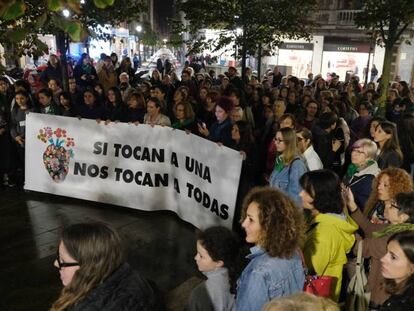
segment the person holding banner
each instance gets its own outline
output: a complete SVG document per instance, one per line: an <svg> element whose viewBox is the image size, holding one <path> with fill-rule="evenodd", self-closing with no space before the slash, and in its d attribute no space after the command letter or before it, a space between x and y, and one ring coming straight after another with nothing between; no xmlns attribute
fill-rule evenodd
<svg viewBox="0 0 414 311"><path fill-rule="evenodd" d="M88 89L84 91L83 96L84 101L83 103L79 108L79 113L82 118L89 119L101 120L105 119L105 110L103 106L98 100L99 97L96 91L92 89Z"/></svg>
<svg viewBox="0 0 414 311"><path fill-rule="evenodd" d="M259 311L267 302L276 297L288 296L303 290L305 278L299 247L304 236L304 223L303 214L292 199L278 190L269 187L252 189L245 199L242 214L242 226L246 232L246 241L255 245L250 249L251 253L246 257L251 260L242 273L237 283L236 311Z"/></svg>
<svg viewBox="0 0 414 311"><path fill-rule="evenodd" d="M121 112L121 121L123 122L134 123L138 122L139 123L143 123L146 110L145 105L145 99L142 93L140 92L134 91L129 94L127 100L127 105L126 109L122 109Z"/></svg>
<svg viewBox="0 0 414 311"><path fill-rule="evenodd" d="M197 133L196 124L194 120L194 116L195 116L192 106L187 102L182 102L175 105L174 104L173 110L176 121L172 124L172 128L177 129L189 131L193 133Z"/></svg>
<svg viewBox="0 0 414 311"><path fill-rule="evenodd" d="M14 158L16 162L15 167L16 171L12 174L15 178L18 183L23 183L24 177L25 155L25 140L26 118L26 114L34 110L32 103L31 103L29 95L26 91L20 90L15 93L15 104L12 109L11 113L10 132L13 142L13 147ZM18 172L23 172L19 175Z"/></svg>
<svg viewBox="0 0 414 311"><path fill-rule="evenodd" d="M216 104L215 111L216 120L208 130L206 124L202 123L198 123L198 128L201 135L205 137L214 142L220 143L228 147L231 143L231 130L232 126L230 118L230 113L233 106L233 102L227 97L222 96Z"/></svg>
<svg viewBox="0 0 414 311"><path fill-rule="evenodd" d="M135 310L150 311L157 310L154 290L149 283L130 267L128 263L124 263L121 237L115 230L103 223L81 223L69 226L63 230L54 266L59 270L60 278L64 287L61 292L59 297L51 307L50 311L61 311L66 310L75 311L98 310L102 311L117 310Z"/></svg>
<svg viewBox="0 0 414 311"><path fill-rule="evenodd" d="M154 97L152 97L148 100L147 105L147 112L144 117L144 124L148 124L152 126L156 125L167 126L171 126L171 122L169 118L165 115L161 113L161 103L158 98Z"/></svg>

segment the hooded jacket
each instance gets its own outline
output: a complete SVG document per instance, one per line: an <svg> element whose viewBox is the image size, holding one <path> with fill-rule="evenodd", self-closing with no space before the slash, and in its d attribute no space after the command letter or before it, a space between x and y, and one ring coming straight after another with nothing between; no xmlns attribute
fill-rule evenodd
<svg viewBox="0 0 414 311"><path fill-rule="evenodd" d="M346 254L350 252L355 241L354 232L358 229L358 225L347 215L341 214L320 213L314 217L311 227L306 234L304 249L304 257L310 272L319 276L322 275L331 276L337 278L333 285L333 295L329 298L338 301L341 288L343 265L347 262L347 258Z"/></svg>

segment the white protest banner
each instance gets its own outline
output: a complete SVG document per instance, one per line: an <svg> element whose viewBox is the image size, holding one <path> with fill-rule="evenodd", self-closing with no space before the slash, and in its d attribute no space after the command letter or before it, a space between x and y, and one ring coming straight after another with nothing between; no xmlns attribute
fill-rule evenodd
<svg viewBox="0 0 414 311"><path fill-rule="evenodd" d="M182 131L166 127L117 123L106 124L90 120L30 113L26 119L26 164L25 189L106 203L143 210L171 210L187 221L199 228L206 228L213 225L223 225L231 228L242 162L242 157L238 152Z"/></svg>

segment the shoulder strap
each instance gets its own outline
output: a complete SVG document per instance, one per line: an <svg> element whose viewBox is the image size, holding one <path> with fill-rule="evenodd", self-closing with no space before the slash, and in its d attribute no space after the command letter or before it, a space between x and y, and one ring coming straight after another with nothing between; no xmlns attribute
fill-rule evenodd
<svg viewBox="0 0 414 311"><path fill-rule="evenodd" d="M294 162L300 159L299 157L295 157L291 162L289 165L288 170L288 177L290 180L290 176L291 168Z"/></svg>
<svg viewBox="0 0 414 311"><path fill-rule="evenodd" d="M305 232L308 233L314 229L318 224L319 223L314 223L308 228L309 229Z"/></svg>

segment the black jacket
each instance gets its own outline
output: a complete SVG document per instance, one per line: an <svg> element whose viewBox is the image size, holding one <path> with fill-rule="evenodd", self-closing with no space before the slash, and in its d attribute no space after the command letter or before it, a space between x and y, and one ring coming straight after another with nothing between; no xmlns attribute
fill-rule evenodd
<svg viewBox="0 0 414 311"><path fill-rule="evenodd" d="M412 285L401 295L393 295L388 299L384 302L384 304L380 307L380 311L403 311L414 310L414 285Z"/></svg>
<svg viewBox="0 0 414 311"><path fill-rule="evenodd" d="M141 277L137 272L133 271L127 263L125 263L101 284L92 290L90 292L87 297L68 309L68 311L142 311L150 311L155 310L154 306L155 302L155 295L153 290L147 281Z"/></svg>
<svg viewBox="0 0 414 311"><path fill-rule="evenodd" d="M388 150L383 151L385 152L381 152L377 160L379 168L384 169L390 167L394 167L398 168L402 166L403 162L401 157L398 153L397 151L390 149Z"/></svg>

